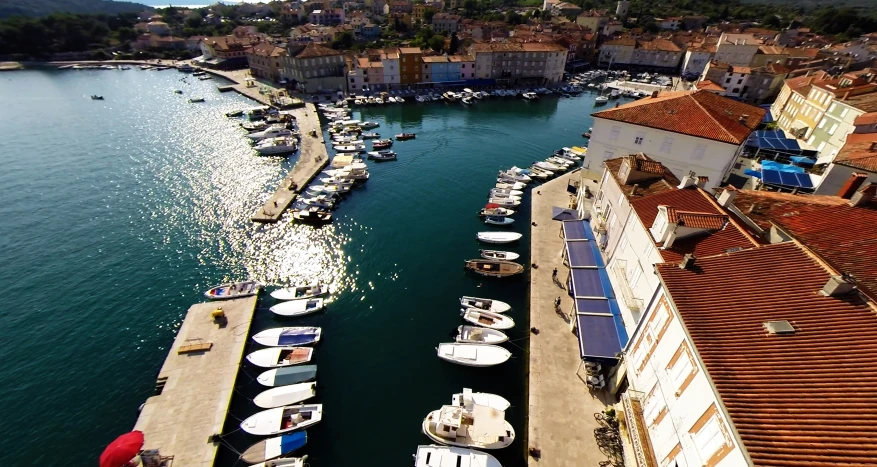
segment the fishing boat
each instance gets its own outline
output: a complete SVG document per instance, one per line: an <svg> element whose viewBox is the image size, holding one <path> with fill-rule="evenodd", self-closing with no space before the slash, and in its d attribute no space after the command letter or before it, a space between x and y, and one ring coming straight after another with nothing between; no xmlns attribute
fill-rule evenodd
<svg viewBox="0 0 877 467"><path fill-rule="evenodd" d="M255 132L265 130L269 125L267 122L259 120L261 121L248 122L250 121L241 123L242 128L249 132Z"/></svg>
<svg viewBox="0 0 877 467"><path fill-rule="evenodd" d="M498 277L496 278L508 277L522 273L524 269L522 265L510 261L506 261L487 259L471 259L465 261L464 268L486 277Z"/></svg>
<svg viewBox="0 0 877 467"><path fill-rule="evenodd" d="M463 388L463 392L452 395L452 406L469 406L475 404L492 408L496 410L503 411L507 410L512 405L509 401L503 397L495 394L490 393L474 392L468 388Z"/></svg>
<svg viewBox="0 0 877 467"><path fill-rule="evenodd" d="M205 98L201 97L195 97L197 98L192 98L188 99L188 102L191 103L200 103L205 102Z"/></svg>
<svg viewBox="0 0 877 467"><path fill-rule="evenodd" d="M435 442L452 446L485 449L499 449L507 447L514 441L515 435L514 428L505 419L504 412L488 407L475 404L468 407L447 405L430 413L424 420L422 426L423 433Z"/></svg>
<svg viewBox="0 0 877 467"><path fill-rule="evenodd" d="M295 221L310 224L325 224L331 222L332 218L332 214L331 213L320 210L319 207L315 207L316 209L312 208L305 210L298 210L293 212L292 216Z"/></svg>
<svg viewBox="0 0 877 467"><path fill-rule="evenodd" d="M255 397L253 401L258 407L265 408L272 408L296 404L315 396L316 392L316 382L309 382L272 388L262 392Z"/></svg>
<svg viewBox="0 0 877 467"><path fill-rule="evenodd" d="M504 226L511 225L515 220L509 217L497 216L485 216L484 220L485 224Z"/></svg>
<svg viewBox="0 0 877 467"><path fill-rule="evenodd" d="M507 341L509 336L498 330L478 326L462 325L457 328L457 333L455 337L456 342L461 343L484 344L499 344Z"/></svg>
<svg viewBox="0 0 877 467"><path fill-rule="evenodd" d="M511 232L478 232L476 235L477 240L486 243L491 243L498 244L515 242L521 239L522 235L521 233Z"/></svg>
<svg viewBox="0 0 877 467"><path fill-rule="evenodd" d="M493 259L500 260L511 261L515 260L519 258L519 254L513 252L494 250L487 250L483 249L479 251L481 257L487 259Z"/></svg>
<svg viewBox="0 0 877 467"><path fill-rule="evenodd" d="M376 161L376 162L397 160L397 154L393 151L384 150L382 151L378 151L368 152L368 159Z"/></svg>
<svg viewBox="0 0 877 467"><path fill-rule="evenodd" d="M271 347L258 350L247 355L246 358L251 364L264 368L276 368L285 367L302 364L312 360L314 349L310 347Z"/></svg>
<svg viewBox="0 0 877 467"><path fill-rule="evenodd" d="M514 215L515 211L511 209L502 207L498 204L492 203L488 203L485 207L479 211L479 216L501 216L506 217Z"/></svg>
<svg viewBox="0 0 877 467"><path fill-rule="evenodd" d="M513 208L519 206L521 202L520 199L505 198L497 197L492 197L488 199L488 203L493 204L497 204L502 207Z"/></svg>
<svg viewBox="0 0 877 467"><path fill-rule="evenodd" d="M270 460L256 464L255 464L250 467L306 467L305 463L308 457L307 454L303 456L294 458L288 457L279 458Z"/></svg>
<svg viewBox="0 0 877 467"><path fill-rule="evenodd" d="M414 459L415 467L502 467L502 464L494 457L489 454L471 449L449 446L427 445L418 446Z"/></svg>
<svg viewBox="0 0 877 467"><path fill-rule="evenodd" d="M526 100L534 100L538 98L538 96L536 93L532 92L526 92L522 94L522 97Z"/></svg>
<svg viewBox="0 0 877 467"><path fill-rule="evenodd" d="M609 99L608 97L600 95L595 98L595 105L604 105L604 104L608 103Z"/></svg>
<svg viewBox="0 0 877 467"><path fill-rule="evenodd" d="M474 308L495 313L503 313L509 311L512 307L508 304L498 300L467 296L463 296L460 300L460 304L464 307L469 308Z"/></svg>
<svg viewBox="0 0 877 467"><path fill-rule="evenodd" d="M322 404L312 404L308 405L299 405L280 407L259 412L245 419L240 425L241 429L250 434L260 436L272 436L304 429L318 423L322 420Z"/></svg>
<svg viewBox="0 0 877 467"><path fill-rule="evenodd" d="M363 129L371 129L379 127L381 125L377 122L371 121L364 121L359 124L359 126Z"/></svg>
<svg viewBox="0 0 877 467"><path fill-rule="evenodd" d="M497 365L506 362L511 356L511 352L501 346L495 345L472 344L464 343L441 343L437 348L437 353L438 357L444 360L466 366L481 367L485 367Z"/></svg>
<svg viewBox="0 0 877 467"><path fill-rule="evenodd" d="M324 306L324 302L322 298L310 298L312 299L296 300L287 301L270 307L270 311L280 316L285 316L289 317L298 316L302 316L314 313L322 310Z"/></svg>
<svg viewBox="0 0 877 467"><path fill-rule="evenodd" d="M412 133L403 133L395 135L395 140L400 141L408 140L416 138L416 134Z"/></svg>
<svg viewBox="0 0 877 467"><path fill-rule="evenodd" d="M253 464L267 461L282 456L289 454L302 447L307 443L307 436L305 431L300 431L289 434L263 440L251 446L241 454L241 460L249 464Z"/></svg>
<svg viewBox="0 0 877 467"><path fill-rule="evenodd" d="M377 150L382 149L390 148L393 144L393 140L389 139L385 139L381 140L377 140L373 141L373 149Z"/></svg>
<svg viewBox="0 0 877 467"><path fill-rule="evenodd" d="M287 154L295 152L297 149L297 143L295 139L290 137L278 137L274 138L268 138L261 141L254 148L259 155L268 155Z"/></svg>
<svg viewBox="0 0 877 467"><path fill-rule="evenodd" d="M256 334L251 338L258 344L271 347L286 347L308 345L318 343L321 337L321 328L317 327L282 327L267 329Z"/></svg>
<svg viewBox="0 0 877 467"><path fill-rule="evenodd" d="M271 292L270 296L278 300L300 300L314 298L326 294L328 291L328 286L321 284L316 284L312 285L294 286L280 289Z"/></svg>
<svg viewBox="0 0 877 467"><path fill-rule="evenodd" d="M273 369L263 372L256 378L258 382L264 386L272 387L276 387L301 383L316 379L317 369L317 365L303 365L301 366L291 366Z"/></svg>
<svg viewBox="0 0 877 467"><path fill-rule="evenodd" d="M360 134L360 137L365 140L366 139L373 139L380 138L380 133L374 132L364 132Z"/></svg>
<svg viewBox="0 0 877 467"><path fill-rule="evenodd" d="M510 317L500 314L473 308L465 308L460 312L463 319L473 324L491 329L502 330L509 329L514 326L514 322Z"/></svg>
<svg viewBox="0 0 877 467"><path fill-rule="evenodd" d="M242 281L244 282L228 283L219 285L207 290L204 294L208 299L219 300L230 299L256 295L262 287L260 283L253 281Z"/></svg>
<svg viewBox="0 0 877 467"><path fill-rule="evenodd" d="M471 105L472 103L472 97L466 96L461 99L461 102L466 105Z"/></svg>

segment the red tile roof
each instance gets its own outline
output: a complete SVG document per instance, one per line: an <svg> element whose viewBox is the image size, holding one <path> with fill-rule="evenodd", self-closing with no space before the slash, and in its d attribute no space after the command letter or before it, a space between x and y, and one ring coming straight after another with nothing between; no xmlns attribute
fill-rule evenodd
<svg viewBox="0 0 877 467"><path fill-rule="evenodd" d="M877 133L853 133L848 136L847 140L835 158L835 163L871 172L877 173Z"/></svg>
<svg viewBox="0 0 877 467"><path fill-rule="evenodd" d="M874 466L877 455L877 361L875 354L877 338L877 315L865 304L839 298L823 296L819 293L831 274L794 243L783 243L707 258L698 258L690 271L671 263L656 265L656 269L733 423L755 466L764 467L801 467ZM764 321L787 320L797 329L793 335L769 335L763 327Z"/></svg>
<svg viewBox="0 0 877 467"><path fill-rule="evenodd" d="M737 190L737 194L733 204L747 217L762 229L767 230L771 228L771 221L785 215L807 213L830 206L835 206L847 203L847 200L834 196L797 194L750 190Z"/></svg>
<svg viewBox="0 0 877 467"><path fill-rule="evenodd" d="M640 198L651 195L673 190L679 185L680 181L671 171L660 163L649 158L643 153L606 160L604 164L609 172L615 180L629 200ZM654 178L638 179L634 183L623 184L619 178L619 172L623 162L626 157L632 157L636 160L635 164L638 171L656 174ZM634 184L636 185L636 190L632 189Z"/></svg>
<svg viewBox="0 0 877 467"><path fill-rule="evenodd" d="M877 124L877 112L871 112L858 116L854 122L855 125L864 125Z"/></svg>
<svg viewBox="0 0 877 467"><path fill-rule="evenodd" d="M719 230L723 228L728 221L728 216L714 213L692 212L678 210L672 207L667 207L668 220L670 223L697 229L714 230Z"/></svg>
<svg viewBox="0 0 877 467"><path fill-rule="evenodd" d="M697 83L696 85L697 89L709 91L714 92L724 92L725 90L723 87L710 80L705 80Z"/></svg>
<svg viewBox="0 0 877 467"><path fill-rule="evenodd" d="M753 130L760 124L766 112L764 109L722 97L708 91L699 90L694 92L682 91L664 93L656 97L643 99L614 108L594 113L591 116L644 126L732 144L742 144Z"/></svg>

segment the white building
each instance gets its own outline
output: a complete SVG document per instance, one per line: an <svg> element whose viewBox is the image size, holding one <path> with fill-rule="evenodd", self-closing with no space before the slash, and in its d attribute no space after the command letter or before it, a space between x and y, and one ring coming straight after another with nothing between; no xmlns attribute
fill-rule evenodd
<svg viewBox="0 0 877 467"><path fill-rule="evenodd" d="M681 71L682 76L691 75L698 75L702 74L707 65L713 58L716 49L715 45L700 45L695 47L689 47L686 51L683 60Z"/></svg>
<svg viewBox="0 0 877 467"><path fill-rule="evenodd" d="M762 109L721 97L707 91L686 92L681 91L666 93L595 113L593 128L585 164L593 170L598 170L604 161L627 154L644 153L651 158L658 161L675 173L686 174L690 171L709 178L707 188L716 187L724 180L748 136L761 122L766 112Z"/></svg>
<svg viewBox="0 0 877 467"><path fill-rule="evenodd" d="M735 34L723 33L720 37L717 45L714 60L738 66L750 66L754 57L762 43L751 34Z"/></svg>
<svg viewBox="0 0 877 467"><path fill-rule="evenodd" d="M622 18L626 17L629 11L631 2L628 0L618 0L615 13L617 17Z"/></svg>

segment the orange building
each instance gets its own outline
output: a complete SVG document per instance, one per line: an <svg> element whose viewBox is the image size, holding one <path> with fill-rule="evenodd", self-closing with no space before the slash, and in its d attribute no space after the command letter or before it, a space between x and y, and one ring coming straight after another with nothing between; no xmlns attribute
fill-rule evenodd
<svg viewBox="0 0 877 467"><path fill-rule="evenodd" d="M400 84L404 85L407 84L411 85L421 82L422 53L420 48L416 47L400 47Z"/></svg>

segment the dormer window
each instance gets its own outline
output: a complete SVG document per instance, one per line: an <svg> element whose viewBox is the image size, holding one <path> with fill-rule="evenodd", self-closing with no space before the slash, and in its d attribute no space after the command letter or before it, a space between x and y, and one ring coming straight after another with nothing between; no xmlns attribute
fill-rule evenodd
<svg viewBox="0 0 877 467"><path fill-rule="evenodd" d="M658 213L650 229L650 232L653 238L657 242L662 242L665 237L667 228L669 224L667 210L666 206L658 206Z"/></svg>

